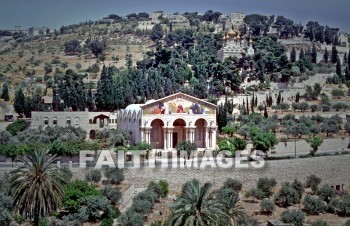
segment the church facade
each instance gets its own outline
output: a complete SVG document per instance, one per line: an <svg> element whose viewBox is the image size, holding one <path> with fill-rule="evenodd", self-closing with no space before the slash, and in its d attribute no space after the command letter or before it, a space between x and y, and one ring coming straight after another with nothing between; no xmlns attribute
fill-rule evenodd
<svg viewBox="0 0 350 226"><path fill-rule="evenodd" d="M118 112L117 121L118 128L126 129L131 131L131 144L135 144L143 141L149 143L155 149L167 150L169 151L174 150L177 144L185 141L189 141L196 144L198 150L214 150L216 147L217 124L216 119L216 105L180 92L157 100L152 100L148 101L144 104L133 104Z"/></svg>

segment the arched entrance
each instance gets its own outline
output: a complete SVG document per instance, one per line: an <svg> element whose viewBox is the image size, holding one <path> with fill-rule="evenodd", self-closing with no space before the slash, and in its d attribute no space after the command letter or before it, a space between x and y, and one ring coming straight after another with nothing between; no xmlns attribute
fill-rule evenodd
<svg viewBox="0 0 350 226"><path fill-rule="evenodd" d="M173 132L172 143L172 147L175 148L177 144L185 141L186 139L186 129L185 131L186 122L182 119L176 119L173 124L174 127Z"/></svg>
<svg viewBox="0 0 350 226"><path fill-rule="evenodd" d="M205 148L206 146L205 142L206 138L205 128L207 125L206 121L203 119L197 119L195 123L195 137L194 141L198 149L199 148Z"/></svg>
<svg viewBox="0 0 350 226"><path fill-rule="evenodd" d="M90 130L89 135L90 139L96 139L96 131L94 130Z"/></svg>
<svg viewBox="0 0 350 226"><path fill-rule="evenodd" d="M162 120L158 119L156 119L151 122L151 124L150 143L154 149L164 149L164 133L163 128L164 124Z"/></svg>

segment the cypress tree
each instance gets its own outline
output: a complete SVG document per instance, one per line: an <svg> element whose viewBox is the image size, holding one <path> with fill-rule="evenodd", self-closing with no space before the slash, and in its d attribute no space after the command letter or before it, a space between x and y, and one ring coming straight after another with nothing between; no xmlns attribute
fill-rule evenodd
<svg viewBox="0 0 350 226"><path fill-rule="evenodd" d="M342 78L341 65L341 63L339 57L337 57L336 66L336 74L341 78Z"/></svg>
<svg viewBox="0 0 350 226"><path fill-rule="evenodd" d="M345 74L345 80L348 81L350 80L350 73L349 68L350 67L346 66L344 74Z"/></svg>
<svg viewBox="0 0 350 226"><path fill-rule="evenodd" d="M5 83L3 83L2 88L2 92L1 99L5 99L3 100L8 101L10 100L9 93L8 85L5 81Z"/></svg>
<svg viewBox="0 0 350 226"><path fill-rule="evenodd" d="M299 91L296 95L295 100L296 103L298 103L300 98L300 94Z"/></svg>
<svg viewBox="0 0 350 226"><path fill-rule="evenodd" d="M224 128L227 124L227 112L225 107L224 104L220 104L217 116L218 128L220 132L223 126Z"/></svg>
<svg viewBox="0 0 350 226"><path fill-rule="evenodd" d="M281 92L279 92L277 97L276 104L277 105L279 105L281 102Z"/></svg>
<svg viewBox="0 0 350 226"><path fill-rule="evenodd" d="M96 101L96 105L99 110L114 110L115 106L115 90L114 83L111 70L110 70L104 66L103 67L100 78L97 85ZM126 96L120 96L117 98L126 98Z"/></svg>
<svg viewBox="0 0 350 226"><path fill-rule="evenodd" d="M94 104L94 102L91 89L90 87L87 94L87 104L86 102L87 108L90 110L88 111L93 111L95 107Z"/></svg>
<svg viewBox="0 0 350 226"><path fill-rule="evenodd" d="M301 49L299 55L299 60L300 60L304 59L305 55L304 51L305 50Z"/></svg>
<svg viewBox="0 0 350 226"><path fill-rule="evenodd" d="M31 113L33 109L32 100L30 97L25 97L24 106L23 112L26 118L31 118Z"/></svg>
<svg viewBox="0 0 350 226"><path fill-rule="evenodd" d="M249 101L247 96L246 100L247 106L246 107L247 115L249 115L250 114L249 109Z"/></svg>
<svg viewBox="0 0 350 226"><path fill-rule="evenodd" d="M255 107L257 107L258 103L258 99L256 95L255 100Z"/></svg>
<svg viewBox="0 0 350 226"><path fill-rule="evenodd" d="M348 53L344 53L343 60L343 64L345 65L346 64L348 59L347 54Z"/></svg>
<svg viewBox="0 0 350 226"><path fill-rule="evenodd" d="M267 107L265 104L264 113L264 117L267 118L268 118Z"/></svg>
<svg viewBox="0 0 350 226"><path fill-rule="evenodd" d="M268 107L271 107L273 103L273 99L271 95L269 97L269 103Z"/></svg>
<svg viewBox="0 0 350 226"><path fill-rule="evenodd" d="M324 53L323 58L326 64L327 62L328 64L329 57L329 53L327 49L328 48L325 48L325 52Z"/></svg>
<svg viewBox="0 0 350 226"><path fill-rule="evenodd" d="M312 62L313 63L317 63L317 52L315 43L313 43L312 48L311 56Z"/></svg>
<svg viewBox="0 0 350 226"><path fill-rule="evenodd" d="M333 45L332 48L331 58L331 62L334 64L337 63L338 56L338 52L335 45Z"/></svg>
<svg viewBox="0 0 350 226"><path fill-rule="evenodd" d="M292 63L293 61L293 64L296 60L296 51L294 47L293 47L290 53L290 59Z"/></svg>
<svg viewBox="0 0 350 226"><path fill-rule="evenodd" d="M18 89L15 93L14 105L12 106L14 106L14 110L22 117L24 112L25 104L25 98L22 88Z"/></svg>

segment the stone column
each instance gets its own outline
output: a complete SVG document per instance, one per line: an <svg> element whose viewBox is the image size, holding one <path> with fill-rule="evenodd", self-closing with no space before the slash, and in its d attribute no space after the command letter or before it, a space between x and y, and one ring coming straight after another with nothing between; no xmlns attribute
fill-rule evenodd
<svg viewBox="0 0 350 226"><path fill-rule="evenodd" d="M145 141L145 135L144 128L141 128L141 142Z"/></svg>
<svg viewBox="0 0 350 226"><path fill-rule="evenodd" d="M214 127L212 128L211 129L212 133L212 137L211 141L212 143L211 147L214 151L216 147L216 129L218 128Z"/></svg>
<svg viewBox="0 0 350 226"><path fill-rule="evenodd" d="M146 139L145 139L148 144L151 144L150 134L151 132L151 128L145 128Z"/></svg>
<svg viewBox="0 0 350 226"><path fill-rule="evenodd" d="M172 146L172 138L173 140L172 136L173 132L173 127L168 127L168 149L172 150L170 149L174 148Z"/></svg>
<svg viewBox="0 0 350 226"><path fill-rule="evenodd" d="M167 150L168 148L167 142L168 144L167 128L164 128L163 126L163 142L164 150Z"/></svg>
<svg viewBox="0 0 350 226"><path fill-rule="evenodd" d="M205 128L205 139L204 137L205 141L205 148L208 149L210 148L209 143L209 130L206 126Z"/></svg>

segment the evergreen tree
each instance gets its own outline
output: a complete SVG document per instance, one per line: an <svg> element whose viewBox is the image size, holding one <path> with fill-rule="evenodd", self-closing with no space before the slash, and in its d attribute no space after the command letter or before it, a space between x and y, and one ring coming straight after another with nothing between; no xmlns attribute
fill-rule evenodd
<svg viewBox="0 0 350 226"><path fill-rule="evenodd" d="M300 94L299 91L296 95L296 97L295 102L298 103L300 98Z"/></svg>
<svg viewBox="0 0 350 226"><path fill-rule="evenodd" d="M250 114L249 109L249 101L247 96L246 101L247 105L246 106L246 112L248 116Z"/></svg>
<svg viewBox="0 0 350 226"><path fill-rule="evenodd" d="M304 49L301 49L299 55L299 61L304 59L305 56Z"/></svg>
<svg viewBox="0 0 350 226"><path fill-rule="evenodd" d="M254 104L256 108L258 105L258 99L256 95L255 100L255 104Z"/></svg>
<svg viewBox="0 0 350 226"><path fill-rule="evenodd" d="M315 43L313 43L312 48L311 56L312 62L313 63L317 63L317 51Z"/></svg>
<svg viewBox="0 0 350 226"><path fill-rule="evenodd" d="M93 111L95 107L95 106L92 93L91 88L88 90L87 97L87 102L86 104L89 110L89 111Z"/></svg>
<svg viewBox="0 0 350 226"><path fill-rule="evenodd" d="M167 78L164 85L164 91L166 96L167 94L167 96L172 94L173 92L173 86L172 82L170 78Z"/></svg>
<svg viewBox="0 0 350 226"><path fill-rule="evenodd" d="M339 57L337 57L336 68L336 74L341 78L342 78L341 63Z"/></svg>
<svg viewBox="0 0 350 226"><path fill-rule="evenodd" d="M267 107L265 104L264 111L264 117L267 118L268 118Z"/></svg>
<svg viewBox="0 0 350 226"><path fill-rule="evenodd" d="M33 108L32 103L32 99L29 97L25 97L24 107L23 111L24 109L23 114L24 114L26 118L31 118L32 106Z"/></svg>
<svg viewBox="0 0 350 226"><path fill-rule="evenodd" d="M323 57L325 63L328 63L329 57L329 53L327 49L327 48L326 46Z"/></svg>
<svg viewBox="0 0 350 226"><path fill-rule="evenodd" d="M347 54L348 53L344 53L343 60L343 64L345 65L346 64L348 59Z"/></svg>
<svg viewBox="0 0 350 226"><path fill-rule="evenodd" d="M5 83L3 83L2 88L2 92L1 99L5 99L3 100L8 101L10 100L9 93L8 85L5 81Z"/></svg>
<svg viewBox="0 0 350 226"><path fill-rule="evenodd" d="M225 104L221 104L219 107L217 117L218 128L220 132L221 130L221 129L227 125L227 111L224 105Z"/></svg>
<svg viewBox="0 0 350 226"><path fill-rule="evenodd" d="M272 95L269 95L269 100L268 107L271 107L273 103L273 100Z"/></svg>
<svg viewBox="0 0 350 226"><path fill-rule="evenodd" d="M345 76L345 80L348 81L350 80L350 73L349 68L347 65L344 72Z"/></svg>
<svg viewBox="0 0 350 226"><path fill-rule="evenodd" d="M281 102L281 92L279 92L277 97L276 104L277 105L279 105Z"/></svg>
<svg viewBox="0 0 350 226"><path fill-rule="evenodd" d="M35 89L35 92L33 96L32 97L31 103L32 105L32 110L35 111L42 111L44 110L44 106L42 100L42 91L41 87L39 87Z"/></svg>
<svg viewBox="0 0 350 226"><path fill-rule="evenodd" d="M337 63L338 56L338 52L336 47L334 44L332 47L331 60L331 61L333 64Z"/></svg>
<svg viewBox="0 0 350 226"><path fill-rule="evenodd" d="M14 105L14 109L20 116L21 117L23 116L25 105L25 98L22 88L19 88L15 93Z"/></svg>
<svg viewBox="0 0 350 226"><path fill-rule="evenodd" d="M129 70L132 66L133 64L132 58L132 54L126 54L125 58L126 62L126 65Z"/></svg>
<svg viewBox="0 0 350 226"><path fill-rule="evenodd" d="M296 51L294 47L293 47L290 53L290 61L294 63L296 60Z"/></svg>
<svg viewBox="0 0 350 226"><path fill-rule="evenodd" d="M103 66L103 68L101 74L100 79L97 84L96 103L97 108L100 110L114 110L115 108L115 92L114 83L112 75L112 71L107 67ZM118 97L120 98L124 98L132 96L132 93L127 93L129 94L124 96L122 95ZM127 87L127 84L124 84L124 88ZM122 87L117 87L120 88Z"/></svg>

